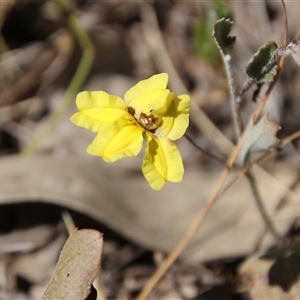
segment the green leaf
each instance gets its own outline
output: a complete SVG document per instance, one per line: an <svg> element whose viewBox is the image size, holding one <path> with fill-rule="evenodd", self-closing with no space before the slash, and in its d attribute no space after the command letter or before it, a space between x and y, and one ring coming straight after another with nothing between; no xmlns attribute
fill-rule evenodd
<svg viewBox="0 0 300 300"><path fill-rule="evenodd" d="M214 40L211 33L215 22L219 19L223 17L230 18L232 17L232 10L230 6L223 0L215 0L211 8L206 15L206 17L198 22L195 28L194 35L194 43L196 52L199 56L207 61L211 64L215 66L221 63L221 59L219 51L215 44Z"/></svg>
<svg viewBox="0 0 300 300"><path fill-rule="evenodd" d="M220 50L224 53L225 53L229 50L231 50L235 42L236 38L235 36L231 36L229 35L231 31L233 23L230 19L227 19L223 18L215 22L214 26L213 35L215 39L215 41Z"/></svg>
<svg viewBox="0 0 300 300"><path fill-rule="evenodd" d="M277 60L273 58L276 51L277 51L278 47L276 43L271 41L260 47L246 67L246 74L250 77L257 80L260 83L268 82L272 81L277 71Z"/></svg>

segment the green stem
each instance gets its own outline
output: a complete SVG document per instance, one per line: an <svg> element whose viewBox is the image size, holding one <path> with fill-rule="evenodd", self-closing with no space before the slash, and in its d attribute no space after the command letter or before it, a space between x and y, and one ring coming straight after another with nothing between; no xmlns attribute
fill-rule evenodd
<svg viewBox="0 0 300 300"><path fill-rule="evenodd" d="M23 150L21 154L29 155L34 153L45 138L52 132L64 113L67 108L72 102L75 96L81 89L91 69L95 56L95 50L93 45L88 35L85 31L80 24L77 19L71 11L70 7L67 1L55 0L55 1L60 8L62 12L66 15L67 19L68 26L81 48L83 52L82 56L76 71L64 95L60 104L52 114L43 128Z"/></svg>

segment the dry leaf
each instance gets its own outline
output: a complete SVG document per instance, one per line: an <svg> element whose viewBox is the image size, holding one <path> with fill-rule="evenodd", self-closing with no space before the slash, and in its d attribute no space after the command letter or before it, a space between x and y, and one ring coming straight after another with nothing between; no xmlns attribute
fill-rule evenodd
<svg viewBox="0 0 300 300"><path fill-rule="evenodd" d="M100 268L100 264L103 245L103 238L101 233L95 230L87 229L76 230L70 235L63 248L58 261L55 272L45 293L42 298L42 300L60 300L64 299L83 300L89 295L91 289L91 285L97 275Z"/></svg>
<svg viewBox="0 0 300 300"><path fill-rule="evenodd" d="M165 252L171 251L202 206L213 188L219 171L210 171L203 169L187 169L182 184L169 184L159 193L152 191L144 180L142 176L135 176L105 169L100 159L87 160L77 155L68 155L68 157L51 157L47 155L39 155L28 157L10 155L0 159L0 205L27 202L41 202L63 206L79 212L96 220L115 230L121 235L138 243L150 249L158 249ZM242 178L238 183L231 187L216 204L208 216L202 228L181 258L195 262L249 254L255 247L265 229L265 225L258 210L246 180ZM294 182L298 167L295 161L285 162L272 166L272 176L258 166L254 166L253 170L258 181L261 195L263 199L268 199L265 204L270 215L273 215L276 208L283 197L289 195L289 204L278 215L274 220L277 230L283 234L289 229L299 211L299 191L288 192L287 186ZM263 243L264 247L272 245L274 239L269 233ZM234 178L236 174L231 174L229 181Z"/></svg>
<svg viewBox="0 0 300 300"><path fill-rule="evenodd" d="M125 237L149 249L158 249L165 252L169 252L184 233L211 191L219 174L219 170L214 170L187 168L183 182L179 184L169 184L159 193L155 193L144 181L143 176L131 175L127 173L120 173L119 169L105 168L101 160L97 159L85 159L77 155L69 155L65 157L52 157L47 154L28 157L11 155L0 158L0 205L28 202L40 202L62 206L77 211L106 225ZM245 255L252 252L261 236L265 231L265 224L258 211L246 179L241 179L228 190L216 204L208 216L204 225L181 258L187 261L196 263L220 258ZM298 165L294 161L281 161L271 167L272 176L257 165L252 168L259 183L259 190L263 199L267 199L265 204L268 212L272 217L281 199L289 194L289 204L274 217L273 221L278 231L283 235L290 227L296 215L299 215L299 190L289 192L286 187L291 185L297 175ZM263 247L270 247L274 242L274 238L268 233L263 242ZM233 180L236 175L233 171L228 180Z"/></svg>
<svg viewBox="0 0 300 300"><path fill-rule="evenodd" d="M279 140L276 136L277 132L282 128L277 124L268 120L268 114L265 114L255 125L253 122L253 118L250 119L250 123L247 131L245 135L244 141L239 157L239 162L243 164L250 160L253 155L263 151L269 150L272 148L276 148L279 144Z"/></svg>
<svg viewBox="0 0 300 300"><path fill-rule="evenodd" d="M252 300L269 299L295 300L300 298L300 278L299 250L296 249L288 251L276 250L275 255L254 256L247 260L241 267L239 273L241 281L241 285L240 289L244 292L247 292Z"/></svg>
<svg viewBox="0 0 300 300"><path fill-rule="evenodd" d="M287 47L288 54L290 54L293 58L296 63L300 66L300 42L295 40L291 42L290 42L288 46Z"/></svg>

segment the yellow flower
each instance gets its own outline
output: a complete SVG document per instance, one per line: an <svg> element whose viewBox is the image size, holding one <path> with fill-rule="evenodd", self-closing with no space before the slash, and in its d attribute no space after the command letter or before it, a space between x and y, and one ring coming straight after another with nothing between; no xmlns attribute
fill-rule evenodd
<svg viewBox="0 0 300 300"><path fill-rule="evenodd" d="M141 81L126 92L123 100L117 96L108 94L103 91L83 92L79 93L76 99L76 104L79 110L71 117L71 121L77 125L98 133L93 142L88 146L87 151L90 155L100 156L107 162L113 162L121 158L136 156L141 150L144 139L147 144L142 169L144 176L154 190L162 189L166 181L175 182L181 182L184 170L181 156L177 147L173 141L182 137L186 130L189 122L190 99L188 95L175 96L167 87L168 79L168 74L162 73L153 76L146 80Z"/></svg>

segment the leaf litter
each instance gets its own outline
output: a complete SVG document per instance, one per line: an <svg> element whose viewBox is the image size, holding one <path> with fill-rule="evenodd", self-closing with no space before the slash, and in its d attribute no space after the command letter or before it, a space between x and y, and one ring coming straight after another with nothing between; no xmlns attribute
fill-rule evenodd
<svg viewBox="0 0 300 300"><path fill-rule="evenodd" d="M140 181L141 176L136 161L123 161L112 169L87 156L84 149L90 137L72 128L68 121L74 107L61 116L58 125L37 150L38 154L30 159L21 156L20 151L44 125L46 119L57 106L78 62L80 52L70 33L60 21L61 17L53 1L2 4L3 23L2 27L3 37L9 49L1 59L0 108L1 183L0 190L1 212L0 225L1 233L0 298L21 299L41 299L53 273L59 254L67 237L60 215L62 209L71 209L75 224L80 228L95 228L104 233L104 245L101 274L104 290L108 299L133 299L161 262L156 256L170 251L209 191L221 166L183 140L179 142L187 168L187 178L180 187L170 186L160 195L150 193ZM180 299L198 297L205 299L231 299L242 296L235 286L236 281L244 275L237 270L242 259L252 254L258 239L264 232L264 225L252 204L246 186L242 181L238 188L234 188L214 209L204 228L181 259L155 289L149 299ZM139 78L145 78L156 70L143 34L137 3L74 3L74 10L85 28L92 37L97 50L97 55L93 70L87 83L95 89L112 89L112 93L120 95ZM164 3L156 3L155 8L170 56L193 97L214 123L228 136L232 134L231 117L223 73L203 60L196 57L193 47L192 32L198 19L204 18L209 3ZM278 136L299 130L298 95L299 69L291 67L283 76L282 86L277 89L279 102L270 100L271 106L270 119L274 117L272 109L280 112L280 118L273 123L265 113L255 126L250 122L249 138L244 146L240 159L244 161L258 152L276 146L279 123L282 129ZM233 56L236 65L244 67L251 56L267 39L281 41L281 10L275 3L267 3L267 11L258 3L254 6L231 2L234 13L234 28L238 46ZM281 162L275 167L272 160L264 162L265 167L284 185L292 185L300 169L293 159L294 149L288 148L279 153ZM298 199L266 175L259 174L258 180L262 185L261 189L272 213L283 199L290 204ZM299 226L291 221L296 214L297 203L279 217L277 225L283 234L296 234ZM197 142L209 149L214 149L210 139L200 133L192 124L189 132ZM298 21L293 4L288 4L290 30L296 33ZM259 35L250 25L251 21L258 28L276 28L272 37ZM282 291L282 287L275 285L288 298L297 288L297 282L287 291ZM292 55L298 62L296 42L290 45ZM275 243L267 236L265 240L264 250ZM237 78L244 78L244 70L237 67ZM23 22L17 33L14 28L16 19ZM249 290L254 299L258 295L256 289ZM295 150L300 145L295 140ZM295 194L300 189L296 183ZM287 83L295 88L286 88Z"/></svg>

